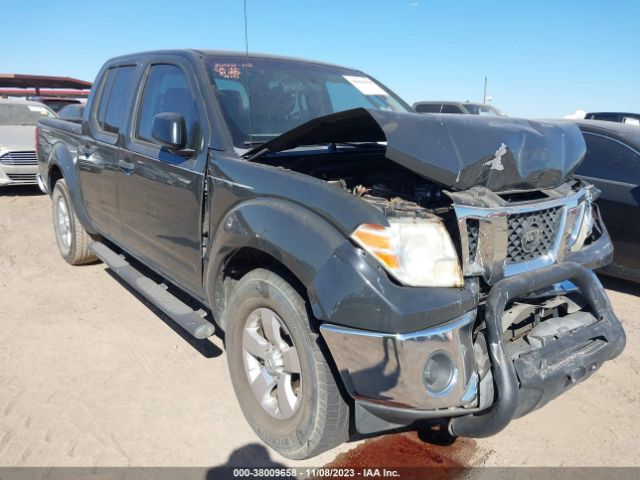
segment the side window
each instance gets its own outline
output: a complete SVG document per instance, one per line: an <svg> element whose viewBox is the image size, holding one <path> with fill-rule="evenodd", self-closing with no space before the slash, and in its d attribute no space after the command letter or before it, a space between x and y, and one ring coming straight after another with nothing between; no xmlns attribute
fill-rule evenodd
<svg viewBox="0 0 640 480"><path fill-rule="evenodd" d="M620 115L612 113L601 113L599 114L594 114L590 116L590 119L606 121L619 122L622 120Z"/></svg>
<svg viewBox="0 0 640 480"><path fill-rule="evenodd" d="M587 147L587 151L584 159L578 170L578 174L587 176L597 178L628 183L633 183L637 182L640 175L640 155L618 142L608 138L584 132L584 136Z"/></svg>
<svg viewBox="0 0 640 480"><path fill-rule="evenodd" d="M113 68L106 71L100 96L100 100L98 108L96 117L99 124L101 128L105 128L103 127L106 117L107 105L111 91L113 86L113 82L115 77L115 69Z"/></svg>
<svg viewBox="0 0 640 480"><path fill-rule="evenodd" d="M131 90L135 70L135 66L126 66L115 69L115 76L109 97L106 115L104 122L101 126L103 130L113 133L118 133L123 126L125 109L127 105L128 95Z"/></svg>
<svg viewBox="0 0 640 480"><path fill-rule="evenodd" d="M462 113L460 109L461 108L456 107L458 106L445 104L442 107L442 113L453 113L458 114Z"/></svg>
<svg viewBox="0 0 640 480"><path fill-rule="evenodd" d="M183 71L178 66L167 64L158 64L152 66L147 77L141 102L136 133L137 138L150 142L155 143L151 133L153 119L157 114L165 112L180 113L185 119L187 134L187 144L192 148L196 148L196 144L199 133L199 126L196 103L187 78Z"/></svg>
<svg viewBox="0 0 640 480"><path fill-rule="evenodd" d="M102 90L100 96L100 100L97 113L97 120L101 129L107 132L114 133L118 133L122 125L124 117L123 114L127 103L128 95L135 70L134 66L119 67L112 68L107 71Z"/></svg>
<svg viewBox="0 0 640 480"><path fill-rule="evenodd" d="M418 104L415 109L417 113L440 113L441 108L441 104Z"/></svg>

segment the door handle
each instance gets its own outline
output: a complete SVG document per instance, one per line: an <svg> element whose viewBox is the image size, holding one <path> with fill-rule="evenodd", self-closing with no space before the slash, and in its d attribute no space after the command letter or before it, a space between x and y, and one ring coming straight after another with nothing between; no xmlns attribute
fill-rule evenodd
<svg viewBox="0 0 640 480"><path fill-rule="evenodd" d="M118 163L119 168L127 175L131 175L133 172L135 167L134 163L128 162L123 160L119 160Z"/></svg>

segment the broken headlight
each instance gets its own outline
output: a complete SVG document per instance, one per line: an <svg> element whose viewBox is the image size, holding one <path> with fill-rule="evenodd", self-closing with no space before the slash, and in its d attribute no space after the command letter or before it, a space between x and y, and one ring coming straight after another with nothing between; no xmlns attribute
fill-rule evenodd
<svg viewBox="0 0 640 480"><path fill-rule="evenodd" d="M570 248L571 251L578 251L584 246L586 239L591 236L593 229L593 205L589 202L585 202L581 210L583 212L579 219L576 220L576 227L579 225L579 228L575 228L572 236L573 243Z"/></svg>
<svg viewBox="0 0 640 480"><path fill-rule="evenodd" d="M351 237L360 246L377 259L387 272L404 285L424 287L463 287L463 277L455 248L447 231L439 219L390 219L390 226L363 224L356 229Z"/></svg>

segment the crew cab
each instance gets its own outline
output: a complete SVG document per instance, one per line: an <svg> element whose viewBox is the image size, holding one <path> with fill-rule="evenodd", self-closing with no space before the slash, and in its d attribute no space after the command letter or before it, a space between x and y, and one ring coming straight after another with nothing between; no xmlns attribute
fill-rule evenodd
<svg viewBox="0 0 640 480"><path fill-rule="evenodd" d="M593 270L611 261L612 245L596 206L597 190L571 176L585 153L585 143L576 125L479 116L418 114L379 81L359 71L305 60L210 51L178 50L133 54L109 60L98 74L80 124L59 119L41 119L37 135L40 186L52 196L54 230L61 255L72 265L100 260L197 339L223 331L231 380L244 415L259 437L281 454L296 459L311 457L348 439L351 425L363 434L436 422L454 436L482 437L500 432L511 420L540 407L584 379L623 350L626 336Z"/></svg>

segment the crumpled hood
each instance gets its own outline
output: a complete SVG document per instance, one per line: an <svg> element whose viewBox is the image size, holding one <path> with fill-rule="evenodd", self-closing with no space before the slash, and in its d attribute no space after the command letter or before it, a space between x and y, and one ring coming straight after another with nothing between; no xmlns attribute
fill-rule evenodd
<svg viewBox="0 0 640 480"><path fill-rule="evenodd" d="M0 125L0 150L4 147L8 147L12 149L19 147L33 150L35 147L35 126L31 125Z"/></svg>
<svg viewBox="0 0 640 480"><path fill-rule="evenodd" d="M386 157L428 179L455 190L465 190L475 186L483 186L493 191L526 190L555 187L564 182L578 166L586 151L584 140L577 126L567 123L469 115L443 115L389 112L380 110L360 108L341 112L315 119L287 132L249 152L246 157L254 158L268 151L275 152L306 145L346 142L386 142Z"/></svg>

